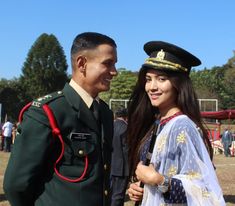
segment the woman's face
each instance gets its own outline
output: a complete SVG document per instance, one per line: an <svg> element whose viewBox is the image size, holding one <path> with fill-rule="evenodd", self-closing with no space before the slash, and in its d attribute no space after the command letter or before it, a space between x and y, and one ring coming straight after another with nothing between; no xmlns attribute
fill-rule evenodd
<svg viewBox="0 0 235 206"><path fill-rule="evenodd" d="M160 110L165 111L170 109L176 105L176 101L177 93L175 89L169 79L165 74L153 69L149 69L146 74L146 78L145 89L151 102L152 106L156 107Z"/></svg>

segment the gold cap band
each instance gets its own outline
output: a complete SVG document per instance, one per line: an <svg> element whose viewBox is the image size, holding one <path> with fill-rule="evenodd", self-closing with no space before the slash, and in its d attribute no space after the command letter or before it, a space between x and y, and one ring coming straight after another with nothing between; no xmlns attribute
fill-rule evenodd
<svg viewBox="0 0 235 206"><path fill-rule="evenodd" d="M150 57L145 60L144 66L152 66L160 68L167 68L173 70L178 71L180 70L184 72L188 72L188 69L179 64L174 63L166 60L160 59L156 57L157 58Z"/></svg>

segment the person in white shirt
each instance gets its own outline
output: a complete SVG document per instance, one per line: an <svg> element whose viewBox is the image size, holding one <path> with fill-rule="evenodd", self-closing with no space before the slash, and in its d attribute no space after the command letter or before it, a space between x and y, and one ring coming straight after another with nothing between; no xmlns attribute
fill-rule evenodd
<svg viewBox="0 0 235 206"><path fill-rule="evenodd" d="M12 130L13 124L8 120L3 124L2 128L4 139L4 151L6 152L10 152L11 145L12 141Z"/></svg>

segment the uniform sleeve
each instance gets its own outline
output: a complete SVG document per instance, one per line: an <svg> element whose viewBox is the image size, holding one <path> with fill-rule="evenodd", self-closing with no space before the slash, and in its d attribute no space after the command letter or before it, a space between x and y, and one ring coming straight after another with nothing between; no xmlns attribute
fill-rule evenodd
<svg viewBox="0 0 235 206"><path fill-rule="evenodd" d="M19 127L19 133L15 141L5 174L4 181L4 190L7 198L12 205L17 205L21 206L30 205L34 205L34 201L42 188L42 182L44 181L45 173L45 168L47 168L49 163L49 153L52 141L51 131L49 127L28 115L25 114L22 122ZM38 113L33 114L33 112L27 112L28 114L32 114L32 116L38 116Z"/></svg>

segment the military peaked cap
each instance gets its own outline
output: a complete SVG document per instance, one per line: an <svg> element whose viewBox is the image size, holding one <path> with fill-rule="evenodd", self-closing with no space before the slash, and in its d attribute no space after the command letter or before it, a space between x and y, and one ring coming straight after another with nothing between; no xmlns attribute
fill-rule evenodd
<svg viewBox="0 0 235 206"><path fill-rule="evenodd" d="M192 66L197 66L201 64L201 61L196 57L187 51L175 45L166 42L160 41L149 41L151 42L147 42L144 46L144 51L149 55L142 67L146 67L161 70L167 70L181 72L189 73L191 69Z"/></svg>

